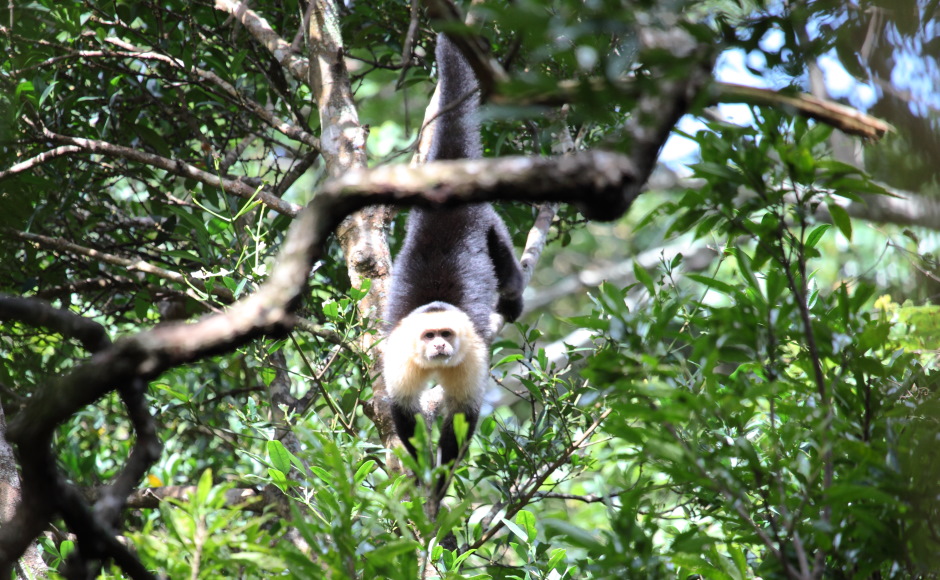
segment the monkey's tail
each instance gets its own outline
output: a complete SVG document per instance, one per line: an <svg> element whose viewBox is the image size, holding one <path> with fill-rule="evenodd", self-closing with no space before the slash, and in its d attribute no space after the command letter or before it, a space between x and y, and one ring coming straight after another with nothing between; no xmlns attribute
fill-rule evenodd
<svg viewBox="0 0 940 580"><path fill-rule="evenodd" d="M480 96L478 82L474 72L460 51L445 34L439 33L437 39L436 55L439 81L439 115L435 122L434 133L428 155L427 160L456 159L474 159L482 157L482 148L478 115Z"/></svg>

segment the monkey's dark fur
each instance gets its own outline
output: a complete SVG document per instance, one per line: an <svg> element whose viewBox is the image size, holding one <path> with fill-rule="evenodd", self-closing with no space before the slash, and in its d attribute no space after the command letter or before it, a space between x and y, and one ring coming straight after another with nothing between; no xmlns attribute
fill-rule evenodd
<svg viewBox="0 0 940 580"><path fill-rule="evenodd" d="M492 336L490 317L495 308L508 322L517 319L522 310L523 279L506 226L488 203L434 209L412 208L408 221L405 241L394 265L385 318L390 329L416 308L435 301L447 302L463 310L471 319L480 335L488 339ZM455 46L442 33L438 38L437 58L440 84L439 109L448 111L438 117L427 161L482 157L477 111L478 104L477 81L473 71Z"/></svg>
<svg viewBox="0 0 940 580"><path fill-rule="evenodd" d="M487 352L483 364L486 368L479 385L472 385L479 395L469 398L452 395L467 386L442 384L444 390L445 418L441 433L440 464L444 465L458 457L460 451L453 428L453 414L464 413L469 427L468 439L474 430L488 375L488 349L493 337L491 316L496 311L508 321L514 321L522 312L523 277L506 226L488 202L448 208L413 208L408 219L405 240L394 265L385 315L388 341L401 340L395 333L403 319L412 314L431 317L440 307L414 312L434 302L452 306L466 314L476 334L472 342L481 341ZM482 157L482 151L477 114L479 97L477 78L463 56L445 35L439 34L436 51L439 75L439 110L446 112L437 117L427 161ZM392 400L391 411L398 435L413 456L417 453L409 440L414 434L419 403L416 396L402 392L401 385L389 384L392 374L386 370L386 385ZM385 360L385 366L411 364L402 360Z"/></svg>

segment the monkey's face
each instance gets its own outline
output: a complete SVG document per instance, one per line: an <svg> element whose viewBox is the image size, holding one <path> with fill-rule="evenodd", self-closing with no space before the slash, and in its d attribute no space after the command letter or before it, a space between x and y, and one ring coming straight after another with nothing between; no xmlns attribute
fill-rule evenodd
<svg viewBox="0 0 940 580"><path fill-rule="evenodd" d="M423 354L426 362L431 366L448 366L456 362L456 358L454 355L459 351L459 344L457 335L451 328L442 328L440 329L426 329L422 332L420 340Z"/></svg>

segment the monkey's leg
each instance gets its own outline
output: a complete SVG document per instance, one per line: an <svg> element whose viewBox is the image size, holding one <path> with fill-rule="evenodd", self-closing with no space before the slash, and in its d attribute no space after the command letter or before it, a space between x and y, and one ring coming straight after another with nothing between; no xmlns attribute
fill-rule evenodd
<svg viewBox="0 0 940 580"><path fill-rule="evenodd" d="M390 409L396 433L403 444L413 458L417 459L417 451L411 440L415 433L417 423L416 414L418 411L417 401L411 404L405 403L401 401L393 400Z"/></svg>
<svg viewBox="0 0 940 580"><path fill-rule="evenodd" d="M479 415L479 410L467 407L456 409L456 412L464 415L468 427L466 436L462 446L458 442L454 426L454 412L447 415L442 426L440 438L440 465L446 466L452 463L451 467L452 471L465 451L469 446ZM435 496L438 500L445 495L448 478L441 475L435 487Z"/></svg>

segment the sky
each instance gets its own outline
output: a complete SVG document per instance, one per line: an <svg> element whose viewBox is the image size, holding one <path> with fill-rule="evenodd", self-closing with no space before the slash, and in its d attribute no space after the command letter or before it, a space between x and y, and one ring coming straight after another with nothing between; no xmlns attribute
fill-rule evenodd
<svg viewBox="0 0 940 580"><path fill-rule="evenodd" d="M890 89L911 95L910 108L916 114L924 117L929 109L940 110L940 65L938 59L925 57L922 42L916 37L904 40L894 39L893 46L902 48L893 53L894 61ZM768 71L766 76L755 76L749 69L766 70L766 63L760 51L746 52L739 48L723 52L716 63L715 76L720 81L762 88L780 88L790 82L791 78ZM842 100L862 111L867 111L875 102L881 90L872 83L860 82L849 74L841 64L834 50L818 58L817 63L822 71L830 98ZM697 146L692 141L675 134L666 143L660 159L674 170L682 172L684 165L697 161ZM719 104L718 111L728 122L748 125L753 119L748 106L736 104ZM766 52L777 52L784 44L784 34L778 30L769 30L759 44ZM679 122L679 130L692 133L704 128L703 124L689 115ZM940 35L940 30L928 27L920 37L928 37L934 32ZM883 34L890 36L894 30L889 26Z"/></svg>

